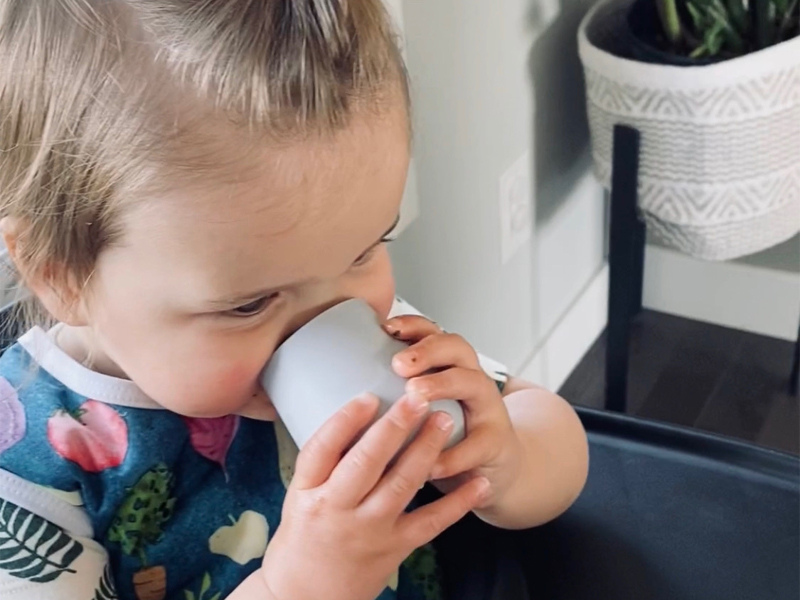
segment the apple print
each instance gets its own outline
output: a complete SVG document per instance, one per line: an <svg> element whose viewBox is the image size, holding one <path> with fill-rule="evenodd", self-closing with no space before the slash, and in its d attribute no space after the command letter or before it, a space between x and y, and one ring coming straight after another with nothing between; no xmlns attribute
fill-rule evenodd
<svg viewBox="0 0 800 600"><path fill-rule="evenodd" d="M0 377L0 454L11 448L24 438L26 429L25 414L22 404L19 400L16 390L5 378Z"/></svg>
<svg viewBox="0 0 800 600"><path fill-rule="evenodd" d="M220 465L227 479L227 474L225 466L227 454L234 440L239 427L240 417L235 415L229 415L224 417L214 418L204 418L182 417L190 432L190 443L198 454Z"/></svg>
<svg viewBox="0 0 800 600"><path fill-rule="evenodd" d="M255 559L263 559L267 547L269 532L269 527L266 519L262 514L248 510L242 513L237 521L229 514L232 525L219 528L209 539L209 549L214 554L226 556L238 564L243 565Z"/></svg>
<svg viewBox="0 0 800 600"><path fill-rule="evenodd" d="M77 464L86 472L96 473L119 466L124 460L128 447L128 432L126 423L122 418L110 405L94 400L88 400L76 411L57 410L47 422L47 435L49 442L58 455Z"/></svg>
<svg viewBox="0 0 800 600"><path fill-rule="evenodd" d="M386 586L392 590L392 591L396 592L399 584L399 570L396 570L391 576Z"/></svg>

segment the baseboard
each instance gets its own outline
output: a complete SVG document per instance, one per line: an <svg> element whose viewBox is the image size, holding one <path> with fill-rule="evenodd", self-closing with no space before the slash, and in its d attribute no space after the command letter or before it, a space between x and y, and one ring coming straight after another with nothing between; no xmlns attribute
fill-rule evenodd
<svg viewBox="0 0 800 600"><path fill-rule="evenodd" d="M736 263L713 263L695 260L672 250L647 245L645 262L644 306L650 309L692 319L792 341L797 338L800 315L800 274Z"/></svg>
<svg viewBox="0 0 800 600"><path fill-rule="evenodd" d="M552 390L558 390L563 384L605 328L607 320L608 274L608 266L604 265L554 327L532 358L516 371L522 378Z"/></svg>

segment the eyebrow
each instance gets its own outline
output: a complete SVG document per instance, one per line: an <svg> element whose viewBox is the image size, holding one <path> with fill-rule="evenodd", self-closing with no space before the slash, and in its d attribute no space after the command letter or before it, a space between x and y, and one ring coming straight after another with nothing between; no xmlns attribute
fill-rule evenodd
<svg viewBox="0 0 800 600"><path fill-rule="evenodd" d="M298 281L267 289L261 290L231 298L216 300L206 303L211 310L223 310L227 308L233 308L254 301L282 290L283 289L302 283L302 281ZM363 251L355 260L362 257L389 237L397 228L402 216L398 214L393 223L380 237L380 238Z"/></svg>

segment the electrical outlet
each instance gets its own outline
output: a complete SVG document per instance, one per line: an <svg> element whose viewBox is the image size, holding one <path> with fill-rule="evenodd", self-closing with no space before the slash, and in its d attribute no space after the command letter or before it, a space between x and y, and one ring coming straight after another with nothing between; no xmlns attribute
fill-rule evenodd
<svg viewBox="0 0 800 600"><path fill-rule="evenodd" d="M506 263L523 247L529 242L532 236L532 183L530 154L525 151L507 170L500 178L499 187L499 197L501 228L501 256L502 264Z"/></svg>

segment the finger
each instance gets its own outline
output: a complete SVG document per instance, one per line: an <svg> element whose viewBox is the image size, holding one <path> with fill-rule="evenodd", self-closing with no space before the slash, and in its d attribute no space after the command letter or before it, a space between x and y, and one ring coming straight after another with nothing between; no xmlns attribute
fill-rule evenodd
<svg viewBox="0 0 800 600"><path fill-rule="evenodd" d="M353 446L335 467L328 480L328 488L335 503L340 506L352 507L357 505L371 492L386 470L388 464L397 454L428 412L428 403L421 400L404 397L393 405L387 413L366 431L359 441Z"/></svg>
<svg viewBox="0 0 800 600"><path fill-rule="evenodd" d="M486 428L476 428L463 441L456 446L442 452L430 473L432 480L441 480L446 479L469 472L491 462L497 451L489 436Z"/></svg>
<svg viewBox="0 0 800 600"><path fill-rule="evenodd" d="M469 369L480 370L480 364L476 353L470 344L461 336L454 334L439 334L429 336L396 354L393 358L393 367L398 375L406 378L415 377L434 369L440 369L454 366Z"/></svg>
<svg viewBox="0 0 800 600"><path fill-rule="evenodd" d="M429 418L415 439L390 470L380 481L364 504L367 509L395 515L405 510L419 490L429 478L431 472L450 435L454 425L451 417L445 413L438 413Z"/></svg>
<svg viewBox="0 0 800 600"><path fill-rule="evenodd" d="M490 482L484 478L476 478L464 484L443 498L407 514L402 515L398 522L398 527L402 538L411 550L415 549L430 542L472 510L478 508L488 499L490 492Z"/></svg>
<svg viewBox="0 0 800 600"><path fill-rule="evenodd" d="M434 322L424 317L413 315L404 315L389 320L384 324L384 328L389 334L398 339L410 343L415 343L423 339L428 336L442 333L442 329Z"/></svg>
<svg viewBox="0 0 800 600"><path fill-rule="evenodd" d="M379 401L375 396L366 395L355 399L340 410L317 431L301 450L298 457L292 484L295 489L305 490L315 488L323 484L330 476L343 454L357 436L374 418L379 408Z"/></svg>
<svg viewBox="0 0 800 600"><path fill-rule="evenodd" d="M498 413L505 412L502 398L496 386L482 371L460 368L451 368L446 370L410 379L406 384L406 392L409 397L419 399L428 403L438 400L447 399L453 399L461 401L473 427L490 418L495 418Z"/></svg>

